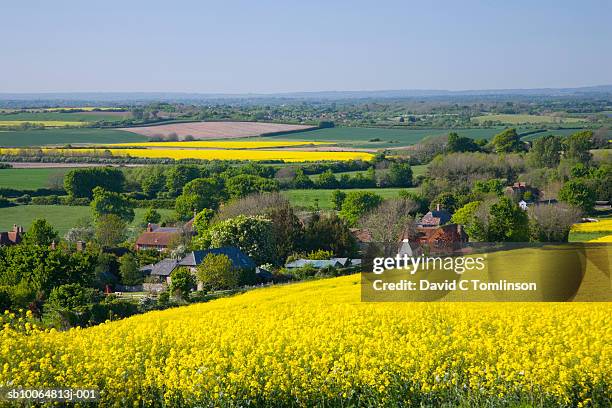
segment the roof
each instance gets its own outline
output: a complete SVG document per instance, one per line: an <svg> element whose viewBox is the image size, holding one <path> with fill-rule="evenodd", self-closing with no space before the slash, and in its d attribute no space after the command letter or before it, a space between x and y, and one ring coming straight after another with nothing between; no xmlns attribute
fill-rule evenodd
<svg viewBox="0 0 612 408"><path fill-rule="evenodd" d="M303 267L308 266L318 269L331 266L336 267L340 267L344 266L337 261L332 259L328 260L316 260L302 259L298 259L298 260L288 263L284 266L287 268L299 268Z"/></svg>
<svg viewBox="0 0 612 408"><path fill-rule="evenodd" d="M244 253L239 248L233 247L222 247L220 248L215 248L204 250L193 251L187 254L179 263L182 266L187 266L194 267L202 263L203 259L209 254L222 254L227 256L231 260L234 267L241 269L250 269L256 267L255 263Z"/></svg>
<svg viewBox="0 0 612 408"><path fill-rule="evenodd" d="M420 222L420 225L425 226L439 226L450 222L451 218L451 214L446 210L443 209L439 210L434 210L429 212L423 216Z"/></svg>
<svg viewBox="0 0 612 408"><path fill-rule="evenodd" d="M166 277L170 275L175 268L179 265L179 261L172 259L164 259L155 264L149 265L140 268L141 272L147 273L153 276L162 276Z"/></svg>
<svg viewBox="0 0 612 408"><path fill-rule="evenodd" d="M15 231L9 231L7 232L0 232L0 245L12 245L20 243L22 241L22 237L20 233Z"/></svg>
<svg viewBox="0 0 612 408"><path fill-rule="evenodd" d="M367 243L372 242L372 235L370 230L366 228L351 228L350 230L351 232L358 242Z"/></svg>
<svg viewBox="0 0 612 408"><path fill-rule="evenodd" d="M155 246L160 246L167 247L170 243L176 236L176 232L144 232L138 237L136 241L136 245Z"/></svg>

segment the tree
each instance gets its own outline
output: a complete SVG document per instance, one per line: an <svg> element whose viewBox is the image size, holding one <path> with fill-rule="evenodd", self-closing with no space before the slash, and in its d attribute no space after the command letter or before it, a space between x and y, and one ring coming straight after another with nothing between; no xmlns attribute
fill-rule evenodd
<svg viewBox="0 0 612 408"><path fill-rule="evenodd" d="M531 237L533 241L548 242L567 242L571 226L580 220L581 211L577 208L563 204L543 204L532 207L529 212Z"/></svg>
<svg viewBox="0 0 612 408"><path fill-rule="evenodd" d="M178 196L186 184L193 180L201 177L201 171L197 166L189 165L176 165L166 172L166 188L172 196Z"/></svg>
<svg viewBox="0 0 612 408"><path fill-rule="evenodd" d="M189 294L192 290L196 288L196 280L194 276L189 269L182 267L176 269L171 273L170 278L171 279L170 288L171 293L180 298L186 300L189 298Z"/></svg>
<svg viewBox="0 0 612 408"><path fill-rule="evenodd" d="M560 137L552 135L547 135L534 140L528 155L528 160L531 166L538 168L546 167L549 168L553 168L557 167L560 161L561 155L563 149L562 140Z"/></svg>
<svg viewBox="0 0 612 408"><path fill-rule="evenodd" d="M529 240L529 225L527 213L507 197L501 197L499 201L491 205L489 213L489 219L487 233L487 238L489 242L525 242Z"/></svg>
<svg viewBox="0 0 612 408"><path fill-rule="evenodd" d="M361 222L360 226L370 231L373 241L387 244L396 243L403 237L415 237L415 227L414 218L409 214L413 213L419 207L414 201L402 198L391 199L386 200L380 205L365 216Z"/></svg>
<svg viewBox="0 0 612 408"><path fill-rule="evenodd" d="M143 223L146 225L150 223L152 224L156 224L160 222L161 220L161 215L156 209L152 208L148 208L143 217Z"/></svg>
<svg viewBox="0 0 612 408"><path fill-rule="evenodd" d="M590 183L588 183L586 179L573 179L566 182L558 193L559 200L582 209L585 212L590 212L594 207L596 199L596 194Z"/></svg>
<svg viewBox="0 0 612 408"><path fill-rule="evenodd" d="M236 287L240 284L239 273L234 267L231 260L225 254L208 254L197 268L197 277L204 287L213 290L231 289Z"/></svg>
<svg viewBox="0 0 612 408"><path fill-rule="evenodd" d="M409 163L405 162L393 162L390 166L387 173L386 178L387 183L389 186L400 187L409 187L412 185L413 173Z"/></svg>
<svg viewBox="0 0 612 408"><path fill-rule="evenodd" d="M334 190L332 193L331 201L332 199L333 208L338 211L341 210L342 205L346 197L346 193L340 190Z"/></svg>
<svg viewBox="0 0 612 408"><path fill-rule="evenodd" d="M127 253L119 259L120 264L119 269L122 284L127 285L137 285L143 282L143 277L139 269L137 260L135 256L131 253Z"/></svg>
<svg viewBox="0 0 612 408"><path fill-rule="evenodd" d="M304 235L305 247L306 251L314 251L320 249L331 251L337 256L353 256L357 251L357 243L346 222L333 213L326 216L315 213L309 221L306 227Z"/></svg>
<svg viewBox="0 0 612 408"><path fill-rule="evenodd" d="M229 178L226 182L226 188L231 198L240 198L256 192L270 192L278 190L278 183L274 180L254 175L246 174L242 174Z"/></svg>
<svg viewBox="0 0 612 408"><path fill-rule="evenodd" d="M451 132L448 136L447 148L448 152L454 153L455 152L476 152L480 150L480 147L475 143L474 139L469 138L460 136L455 132Z"/></svg>
<svg viewBox="0 0 612 408"><path fill-rule="evenodd" d="M130 222L134 219L135 213L129 200L118 193L105 190L99 186L93 189L93 199L90 205L91 206L95 220L105 215L115 215L125 221Z"/></svg>
<svg viewBox="0 0 612 408"><path fill-rule="evenodd" d="M314 187L314 183L308 176L304 174L304 171L300 168L298 168L295 172L295 176L293 179L292 184L294 188L299 189L309 189Z"/></svg>
<svg viewBox="0 0 612 408"><path fill-rule="evenodd" d="M587 164L591 161L592 157L590 150L592 147L593 132L589 130L584 130L575 133L566 138L565 143L566 150L565 154L566 158L579 163Z"/></svg>
<svg viewBox="0 0 612 408"><path fill-rule="evenodd" d="M466 204L460 208L452 215L451 222L457 224L464 226L464 230L471 239L481 241L486 239L486 234L482 224L477 216L477 212L483 202L480 201L474 201Z"/></svg>
<svg viewBox="0 0 612 408"><path fill-rule="evenodd" d="M216 209L224 198L223 185L219 178L198 178L189 182L184 186L182 194L176 199L175 210L180 219L187 220L193 217L194 212L199 212L205 208Z"/></svg>
<svg viewBox="0 0 612 408"><path fill-rule="evenodd" d="M317 177L315 181L315 185L317 188L330 189L338 187L338 180L330 169L328 169Z"/></svg>
<svg viewBox="0 0 612 408"><path fill-rule="evenodd" d="M348 224L352 226L356 225L360 218L364 215L378 206L383 201L382 197L374 193L366 191L358 191L356 192L349 192L344 201L339 215L348 222Z"/></svg>
<svg viewBox="0 0 612 408"><path fill-rule="evenodd" d="M123 242L126 238L126 230L127 224L123 219L114 214L109 214L98 217L95 223L95 239L102 247L113 247Z"/></svg>
<svg viewBox="0 0 612 408"><path fill-rule="evenodd" d="M491 143L497 153L507 153L518 152L523 150L523 146L520 140L520 137L517 132L515 128L509 128L495 135Z"/></svg>
<svg viewBox="0 0 612 408"><path fill-rule="evenodd" d="M212 219L215 215L214 211L210 209L205 208L198 212L194 218L193 224L193 228L196 234L200 235L204 233L208 228Z"/></svg>
<svg viewBox="0 0 612 408"><path fill-rule="evenodd" d="M253 259L257 265L274 262L277 256L274 252L274 245L273 226L271 221L261 216L251 216L239 215L239 216L218 222L207 229L203 235L197 238L197 244L203 248L215 248L227 246L233 246L238 248Z"/></svg>
<svg viewBox="0 0 612 408"><path fill-rule="evenodd" d="M159 166L155 166L151 167L148 167L146 172L140 183L143 193L149 198L153 198L165 188L166 182L165 174L163 168Z"/></svg>
<svg viewBox="0 0 612 408"><path fill-rule="evenodd" d="M123 171L119 169L108 167L92 167L90 168L80 168L71 170L65 175L64 182L64 187L70 196L75 197L81 197L92 198L94 189L98 187L102 188L107 191L119 193L124 190L125 178Z"/></svg>
<svg viewBox="0 0 612 408"><path fill-rule="evenodd" d="M57 231L44 219L40 218L34 220L30 228L26 233L24 239L26 243L35 245L48 246L53 242L57 242L59 239Z"/></svg>
<svg viewBox="0 0 612 408"><path fill-rule="evenodd" d="M451 192L446 191L441 193L434 198L431 202L432 206L439 204L441 208L449 210L450 212L454 212L457 208L458 204L456 196Z"/></svg>

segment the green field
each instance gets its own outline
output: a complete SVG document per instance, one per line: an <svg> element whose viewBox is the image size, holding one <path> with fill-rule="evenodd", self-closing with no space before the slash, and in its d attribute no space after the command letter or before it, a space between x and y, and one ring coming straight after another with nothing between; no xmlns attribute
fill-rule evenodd
<svg viewBox="0 0 612 408"><path fill-rule="evenodd" d="M116 113L106 112L76 112L72 113L56 112L16 112L18 113L4 114L0 114L0 121L30 121L34 122L39 121L74 121L85 122L108 121L121 121L131 116L130 112L120 112Z"/></svg>
<svg viewBox="0 0 612 408"><path fill-rule="evenodd" d="M0 147L20 147L50 145L58 145L84 143L104 143L141 142L149 140L146 137L129 132L113 129L47 129L43 130L7 131L0 131Z"/></svg>
<svg viewBox="0 0 612 408"><path fill-rule="evenodd" d="M91 207L83 206L40 205L39 205L25 205L5 208L0 208L0 231L6 231L11 229L14 223L22 226L27 230L34 219L40 218L44 218L63 236L69 229L73 227L78 220L91 217ZM146 210L141 208L135 209L136 216L131 225L134 226L142 222L142 218ZM173 210L160 209L159 211L162 216L168 216L173 213Z"/></svg>
<svg viewBox="0 0 612 408"><path fill-rule="evenodd" d="M330 142L335 142L347 146L363 148L384 148L416 144L426 137L442 136L447 134L452 131L457 132L459 135L466 136L476 139L488 139L500 132L503 128L491 128L483 129L479 128L463 129L413 129L391 128L368 128L346 127L337 127L335 128L320 129L314 130L266 137L260 139L298 140ZM369 141L374 139L380 139L380 141ZM257 139L251 138L248 140L255 140Z"/></svg>
<svg viewBox="0 0 612 408"><path fill-rule="evenodd" d="M428 165L416 165L411 167L413 173L413 177L416 177L420 175L424 175L426 173ZM362 170L358 170L356 171L338 172L334 174L338 180L342 175L348 175L352 177L360 173L364 175L368 171ZM313 180L318 178L320 174L314 174L307 176ZM386 173L386 168L381 170L376 170L376 173L379 175Z"/></svg>
<svg viewBox="0 0 612 408"><path fill-rule="evenodd" d="M288 190L281 192L288 198L292 205L303 208L315 208L315 200L318 199L318 206L322 209L333 209L331 198L334 190L330 189L310 189L306 190L298 189ZM417 191L418 188L373 188L369 189L343 189L343 191L347 193L353 191L371 191L381 196L385 199L398 197L400 189L401 190Z"/></svg>
<svg viewBox="0 0 612 408"><path fill-rule="evenodd" d="M64 174L70 170L70 168L34 168L30 169L0 169L0 188L26 189L33 190L41 188L48 188L61 177L62 179Z"/></svg>
<svg viewBox="0 0 612 408"><path fill-rule="evenodd" d="M514 114L513 114L495 114L491 115L484 115L470 118L473 121L479 123L490 121L513 125L522 124L563 124L572 123L577 124L585 121L585 118L560 117L545 115Z"/></svg>

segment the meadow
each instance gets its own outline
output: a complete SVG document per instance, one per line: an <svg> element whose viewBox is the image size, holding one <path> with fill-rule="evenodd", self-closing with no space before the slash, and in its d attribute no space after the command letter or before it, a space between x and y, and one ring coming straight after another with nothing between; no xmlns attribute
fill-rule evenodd
<svg viewBox="0 0 612 408"><path fill-rule="evenodd" d="M489 121L513 125L526 124L577 124L587 121L583 118L567 117L563 117L547 115L512 114L493 114L489 115L484 115L470 118L473 122L482 123Z"/></svg>
<svg viewBox="0 0 612 408"><path fill-rule="evenodd" d="M10 121L4 120L0 120L0 128L5 127L19 126L23 124L28 123L34 124L39 126L50 127L76 127L83 126L88 124L87 122L71 121L49 120L31 120L33 121L25 120L14 120Z"/></svg>
<svg viewBox="0 0 612 408"><path fill-rule="evenodd" d="M610 399L612 350L606 340L610 335L610 305L605 303L360 303L360 276L351 276L257 289L241 295L178 308L153 312L85 329L72 329L66 332L40 331L9 313L1 318L0 385L11 381L11 387L99 387L102 391L99 406L411 406L564 407L607 406Z"/></svg>
<svg viewBox="0 0 612 408"><path fill-rule="evenodd" d="M322 209L333 209L332 199L333 189L293 189L280 192L285 195L293 206L305 208L314 208L318 203L318 207ZM369 191L377 194L386 199L399 197L400 190L417 191L418 188L371 188L369 189L340 189L346 193L353 191Z"/></svg>
<svg viewBox="0 0 612 408"><path fill-rule="evenodd" d="M91 122L102 121L120 121L130 117L132 115L128 112L101 112L97 111L77 112L38 111L40 112L18 112L0 115L0 121L26 121L30 122L51 121Z"/></svg>
<svg viewBox="0 0 612 408"><path fill-rule="evenodd" d="M51 145L80 144L88 144L92 143L107 144L127 142L139 142L146 141L148 138L136 134L115 129L99 129L95 128L67 129L58 128L58 129L33 130L17 131L0 131L0 147L25 147Z"/></svg>
<svg viewBox="0 0 612 408"><path fill-rule="evenodd" d="M26 190L24 189L32 190L51 187L58 179L62 178L64 174L70 170L70 168L34 168L30 169L0 169L0 187Z"/></svg>
<svg viewBox="0 0 612 408"><path fill-rule="evenodd" d="M30 226L33 220L39 218L45 218L59 233L61 237L71 228L75 226L76 222L81 219L91 218L91 207L83 206L43 205L24 205L4 208L0 208L0 231L7 231L12 229L14 223L22 226L27 230ZM135 218L131 225L135 226L141 223L146 209L135 208ZM160 209L157 211L164 216L168 216L172 214L174 210Z"/></svg>
<svg viewBox="0 0 612 408"><path fill-rule="evenodd" d="M454 131L463 136L467 136L476 139L488 139L500 132L503 128L496 128L446 129L436 129L376 128L336 127L334 128L328 128L266 137L266 139L272 138L282 140L304 140L319 142L332 142L347 146L358 148L370 148L374 149L383 148L389 148L415 144L427 137L443 136L448 134L449 132Z"/></svg>

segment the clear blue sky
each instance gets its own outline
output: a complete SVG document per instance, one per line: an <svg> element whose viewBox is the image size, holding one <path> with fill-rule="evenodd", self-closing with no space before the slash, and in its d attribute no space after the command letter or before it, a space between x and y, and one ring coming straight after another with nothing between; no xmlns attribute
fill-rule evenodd
<svg viewBox="0 0 612 408"><path fill-rule="evenodd" d="M612 4L611 0L557 1L404 1L264 0L238 1L154 0L54 1L4 1L0 8L0 92L141 91L227 92L231 93L336 90L425 89L470 89L564 87L612 84Z"/></svg>

